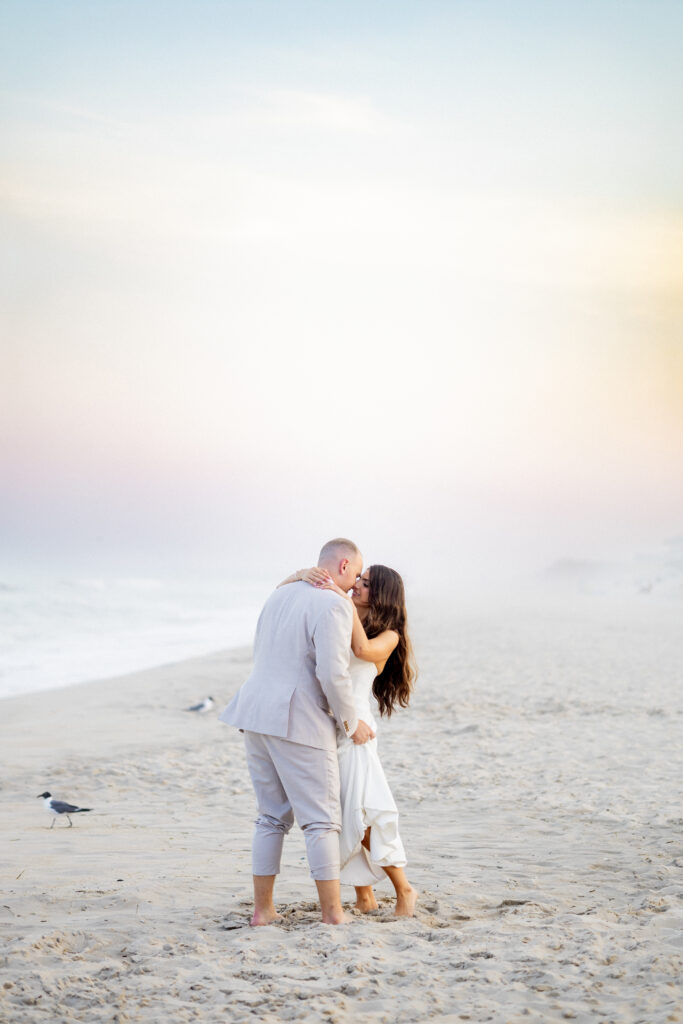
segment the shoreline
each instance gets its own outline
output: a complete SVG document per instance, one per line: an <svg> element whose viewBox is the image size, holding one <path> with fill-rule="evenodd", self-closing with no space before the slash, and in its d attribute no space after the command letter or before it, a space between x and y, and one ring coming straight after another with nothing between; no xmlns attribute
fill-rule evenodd
<svg viewBox="0 0 683 1024"><path fill-rule="evenodd" d="M195 662L201 662L222 657L228 658L233 653L240 653L252 650L252 643L242 643L227 647L220 647L205 651L199 654L166 661L158 661L148 665L144 664L128 671L107 673L106 675L89 678L26 691L21 693L0 694L0 702L5 702L72 690L78 687L84 687L123 682L131 677L137 677L150 674Z"/></svg>

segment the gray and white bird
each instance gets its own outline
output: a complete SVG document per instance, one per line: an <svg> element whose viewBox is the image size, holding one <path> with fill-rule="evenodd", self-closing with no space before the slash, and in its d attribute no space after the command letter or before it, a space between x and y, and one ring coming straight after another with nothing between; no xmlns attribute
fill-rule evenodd
<svg viewBox="0 0 683 1024"><path fill-rule="evenodd" d="M71 814L88 812L93 809L80 807L52 798L50 793L46 791L37 797L43 799L45 808L50 813L54 816L50 829L54 826L56 819L64 814L69 822L69 827L72 827Z"/></svg>
<svg viewBox="0 0 683 1024"><path fill-rule="evenodd" d="M212 697L210 695L197 704L184 709L185 711L203 713L207 712L213 708L215 703Z"/></svg>

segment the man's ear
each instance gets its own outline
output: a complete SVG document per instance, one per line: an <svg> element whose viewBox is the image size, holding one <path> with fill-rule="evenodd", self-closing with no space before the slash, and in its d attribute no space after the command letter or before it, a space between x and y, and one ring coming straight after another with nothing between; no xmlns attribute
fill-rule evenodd
<svg viewBox="0 0 683 1024"><path fill-rule="evenodd" d="M342 559L339 564L339 569L340 575L344 575L346 569L349 563L349 559Z"/></svg>

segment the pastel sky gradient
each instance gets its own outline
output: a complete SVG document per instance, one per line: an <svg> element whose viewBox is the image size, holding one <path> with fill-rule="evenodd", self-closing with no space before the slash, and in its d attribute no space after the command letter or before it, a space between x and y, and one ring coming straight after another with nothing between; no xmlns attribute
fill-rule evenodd
<svg viewBox="0 0 683 1024"><path fill-rule="evenodd" d="M220 571L302 564L330 534L351 534L371 558L419 572L481 560L527 564L562 556L616 556L683 530L683 119L682 4L665 0L454 2L147 2L6 0L0 8L2 295L1 446L3 552L9 560L213 566Z"/></svg>

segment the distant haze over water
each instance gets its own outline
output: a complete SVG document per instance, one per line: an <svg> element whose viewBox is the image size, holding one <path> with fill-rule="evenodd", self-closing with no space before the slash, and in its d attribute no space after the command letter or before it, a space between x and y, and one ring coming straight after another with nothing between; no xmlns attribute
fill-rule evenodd
<svg viewBox="0 0 683 1024"><path fill-rule="evenodd" d="M260 608L279 580L293 570L316 561L314 557L274 568L270 578L215 571L152 576L27 573L14 571L0 580L0 698L114 676L227 648L251 644ZM571 609L578 602L587 610L593 602L630 602L634 614L653 615L658 607L683 602L683 536L620 561L557 559L540 571L533 564L516 575L444 573L439 577L421 575L412 565L405 577L410 625L415 637L428 639L435 628L457 633L457 622L462 615L486 618L526 607L540 608L550 602Z"/></svg>

